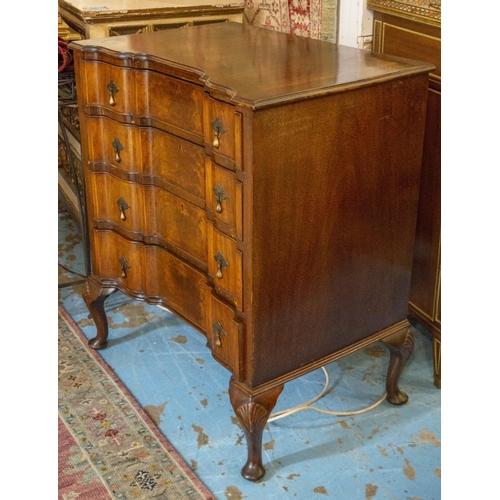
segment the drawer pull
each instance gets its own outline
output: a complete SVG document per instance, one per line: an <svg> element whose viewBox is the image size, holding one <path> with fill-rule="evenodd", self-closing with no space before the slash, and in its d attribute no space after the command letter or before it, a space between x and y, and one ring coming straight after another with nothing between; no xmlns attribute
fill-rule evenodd
<svg viewBox="0 0 500 500"><path fill-rule="evenodd" d="M219 116L212 123L211 125L214 132L213 147L217 149L220 147L220 142L219 140L220 136L226 132L226 130Z"/></svg>
<svg viewBox="0 0 500 500"><path fill-rule="evenodd" d="M216 338L215 345L218 347L222 347L222 342L221 338L227 336L227 335L222 326L220 322L217 322L212 325L213 330L214 335L215 333Z"/></svg>
<svg viewBox="0 0 500 500"><path fill-rule="evenodd" d="M108 88L110 98L109 99L109 103L112 107L113 106L115 105L115 101L114 97L117 92L119 92L119 90L113 80L109 80L111 81L107 84L107 90Z"/></svg>
<svg viewBox="0 0 500 500"><path fill-rule="evenodd" d="M123 221L127 220L126 219L125 211L130 208L126 201L125 201L123 197L120 197L117 201L120 211L120 219Z"/></svg>
<svg viewBox="0 0 500 500"><path fill-rule="evenodd" d="M118 164L119 163L121 162L120 153L124 148L124 147L121 143L118 138L116 138L112 141L112 145L115 152L115 160Z"/></svg>
<svg viewBox="0 0 500 500"><path fill-rule="evenodd" d="M222 212L222 207L221 205L222 201L227 200L228 198L221 185L219 183L213 190L217 202L216 206L216 210L217 214Z"/></svg>
<svg viewBox="0 0 500 500"><path fill-rule="evenodd" d="M121 268L122 274L121 272L121 277L125 279L126 277L127 279L127 270L131 268L130 264L127 262L124 256L123 256L121 257L120 257L119 261Z"/></svg>
<svg viewBox="0 0 500 500"><path fill-rule="evenodd" d="M222 252L218 252L214 257L217 263L217 270L216 277L220 279L222 279L223 275L222 274L222 268L227 267L229 264L221 253Z"/></svg>

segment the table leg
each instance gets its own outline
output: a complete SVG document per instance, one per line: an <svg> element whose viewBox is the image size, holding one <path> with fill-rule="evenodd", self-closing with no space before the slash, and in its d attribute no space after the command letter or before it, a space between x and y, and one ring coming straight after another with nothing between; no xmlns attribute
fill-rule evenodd
<svg viewBox="0 0 500 500"><path fill-rule="evenodd" d="M108 330L108 323L104 307L104 303L107 297L116 290L115 288L102 286L99 282L89 277L84 284L82 291L83 298L96 325L97 331L96 337L89 340L88 345L94 349L102 349L107 346Z"/></svg>
<svg viewBox="0 0 500 500"><path fill-rule="evenodd" d="M231 378L229 393L231 403L239 422L242 426L245 434L247 444L248 458L246 463L240 472L245 479L252 481L256 481L265 475L265 470L262 463L262 434L270 414L276 403L278 397L283 389L283 385L278 386L257 395L253 395L247 392Z"/></svg>
<svg viewBox="0 0 500 500"><path fill-rule="evenodd" d="M400 390L398 385L399 379L409 357L413 351L414 345L414 338L409 328L405 328L382 340L388 348L390 352L390 358L386 381L387 401L395 405L402 405L408 401L408 395L404 392Z"/></svg>

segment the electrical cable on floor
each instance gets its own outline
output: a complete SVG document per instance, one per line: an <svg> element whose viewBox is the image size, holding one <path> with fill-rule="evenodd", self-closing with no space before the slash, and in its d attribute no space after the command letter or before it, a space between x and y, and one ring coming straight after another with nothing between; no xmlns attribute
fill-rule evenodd
<svg viewBox="0 0 500 500"><path fill-rule="evenodd" d="M77 272L73 271L67 267L60 263L58 263L59 266L65 270L65 271L77 276L79 276L86 279L88 277Z"/></svg>
<svg viewBox="0 0 500 500"><path fill-rule="evenodd" d="M268 419L268 423L288 416L294 413L305 410L313 410L330 415L343 416L355 415L369 411L375 408L385 400L387 395L386 393L374 404L360 410L341 412L332 411L328 410L324 410L314 406L311 406L314 402L318 401L328 390L330 379L328 372L323 366L322 369L325 374L325 385L321 393L309 401L300 405L284 410L279 411L271 414L270 418Z"/></svg>
<svg viewBox="0 0 500 500"><path fill-rule="evenodd" d="M82 279L74 281L72 281L64 283L59 283L58 285L58 289L64 288L75 285L80 284L85 282L87 278L86 276L72 270L60 263L57 264L67 272L74 275L81 277Z"/></svg>

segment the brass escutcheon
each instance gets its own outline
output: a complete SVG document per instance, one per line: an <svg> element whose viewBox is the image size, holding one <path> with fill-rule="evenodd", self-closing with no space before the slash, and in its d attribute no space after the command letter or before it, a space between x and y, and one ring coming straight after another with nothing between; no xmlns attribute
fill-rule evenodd
<svg viewBox="0 0 500 500"><path fill-rule="evenodd" d="M228 198L221 185L222 184L218 184L217 186L213 188L213 191L215 195L216 201L216 212L221 214L222 210L222 204L221 206L222 201L227 200Z"/></svg>
<svg viewBox="0 0 500 500"><path fill-rule="evenodd" d="M214 257L217 263L217 271L216 276L218 279L222 279L223 275L222 274L222 270L223 268L228 266L229 265L225 258L224 257L221 252L218 252Z"/></svg>
<svg viewBox="0 0 500 500"><path fill-rule="evenodd" d="M122 162L121 161L120 153L124 148L124 147L121 143L118 138L116 138L112 141L112 145L115 152L115 161L118 163Z"/></svg>
<svg viewBox="0 0 500 500"><path fill-rule="evenodd" d="M213 147L217 149L220 147L220 143L219 139L221 135L223 135L226 131L225 127L224 126L220 117L217 117L212 123L211 125L214 132Z"/></svg>
<svg viewBox="0 0 500 500"><path fill-rule="evenodd" d="M215 345L220 348L222 345L222 337L228 336L227 335L220 322L215 322L212 327L214 333L216 337Z"/></svg>
<svg viewBox="0 0 500 500"><path fill-rule="evenodd" d="M126 201L125 201L123 197L120 197L117 201L120 211L120 219L123 221L127 220L126 219L125 211L130 208Z"/></svg>
<svg viewBox="0 0 500 500"><path fill-rule="evenodd" d="M125 279L126 277L127 279L127 270L132 268L131 267L130 264L129 264L124 256L120 257L119 261L121 268L122 274L121 272L121 277Z"/></svg>
<svg viewBox="0 0 500 500"><path fill-rule="evenodd" d="M115 105L115 101L114 97L117 92L119 92L119 90L113 80L111 79L109 83L107 84L107 88L109 92L110 97L109 99L109 103L112 107L113 106Z"/></svg>

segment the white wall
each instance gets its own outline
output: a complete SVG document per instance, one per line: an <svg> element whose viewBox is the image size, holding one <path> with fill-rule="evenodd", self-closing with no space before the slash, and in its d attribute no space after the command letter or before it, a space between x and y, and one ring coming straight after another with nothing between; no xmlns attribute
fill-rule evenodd
<svg viewBox="0 0 500 500"><path fill-rule="evenodd" d="M373 13L365 7L368 0L339 0L338 37L338 44L367 49L371 49L372 36L373 32Z"/></svg>

